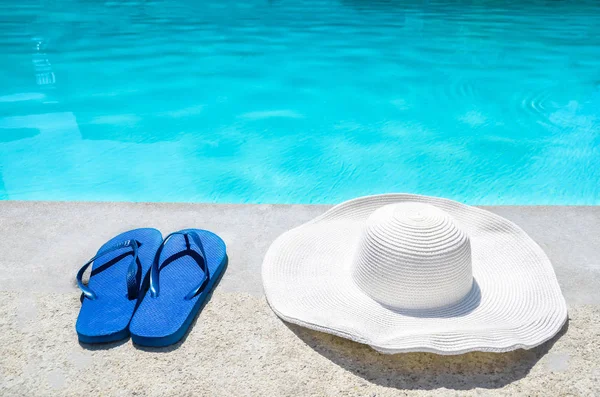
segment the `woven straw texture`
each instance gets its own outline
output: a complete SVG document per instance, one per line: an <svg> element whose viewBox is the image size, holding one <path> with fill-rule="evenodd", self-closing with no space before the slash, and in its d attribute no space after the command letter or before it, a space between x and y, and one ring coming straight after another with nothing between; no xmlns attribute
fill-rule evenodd
<svg viewBox="0 0 600 397"><path fill-rule="evenodd" d="M509 221L487 211L445 199L405 194L388 194L360 198L342 203L314 220L283 234L271 245L264 259L262 274L266 297L273 311L286 321L367 344L383 353L423 351L445 354L459 354L471 351L501 352L537 346L551 338L561 329L567 319L567 309L550 261L538 245L521 229Z"/></svg>

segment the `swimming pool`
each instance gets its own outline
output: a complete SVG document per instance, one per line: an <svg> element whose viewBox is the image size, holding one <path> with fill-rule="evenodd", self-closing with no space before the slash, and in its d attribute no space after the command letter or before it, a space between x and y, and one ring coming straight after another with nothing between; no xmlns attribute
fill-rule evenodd
<svg viewBox="0 0 600 397"><path fill-rule="evenodd" d="M323 0L87 1L12 0L0 3L0 199L33 200L193 201L214 202L333 203L361 195L388 192L407 192L443 196L474 204L600 204L600 1Z"/></svg>

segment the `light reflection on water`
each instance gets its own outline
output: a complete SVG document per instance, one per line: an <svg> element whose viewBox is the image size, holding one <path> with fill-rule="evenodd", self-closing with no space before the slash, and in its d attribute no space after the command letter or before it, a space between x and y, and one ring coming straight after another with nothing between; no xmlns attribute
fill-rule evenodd
<svg viewBox="0 0 600 397"><path fill-rule="evenodd" d="M80 0L60 2L24 0L0 3L0 50L5 61L0 64L0 199L334 203L360 195L387 192L407 192L444 196L475 204L600 204L600 3L589 1L433 1L378 0L282 1L128 1L100 2Z"/></svg>

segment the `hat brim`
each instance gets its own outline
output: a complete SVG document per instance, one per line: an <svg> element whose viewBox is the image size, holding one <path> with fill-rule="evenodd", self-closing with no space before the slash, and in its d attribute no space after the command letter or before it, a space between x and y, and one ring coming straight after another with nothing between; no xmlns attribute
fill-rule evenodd
<svg viewBox="0 0 600 397"><path fill-rule="evenodd" d="M420 351L442 354L459 354L471 351L503 352L521 348L532 348L552 338L563 326L567 318L567 308L550 261L539 246L520 228L506 219L487 211L445 199L407 194L386 194L355 199L338 205L315 219L283 234L271 245L265 257L262 272L265 294L272 309L283 320L366 344L383 353L394 353ZM440 208L450 214L470 236L474 282L471 292L456 305L431 310L401 310L384 307L364 293L354 282L351 273L353 260L364 223L370 214L383 205L408 201L424 202Z"/></svg>

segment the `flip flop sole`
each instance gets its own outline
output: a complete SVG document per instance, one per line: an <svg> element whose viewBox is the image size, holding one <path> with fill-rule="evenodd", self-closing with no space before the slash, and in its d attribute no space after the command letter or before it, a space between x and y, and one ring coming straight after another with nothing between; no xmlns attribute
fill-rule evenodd
<svg viewBox="0 0 600 397"><path fill-rule="evenodd" d="M121 234L111 239L100 248L99 253L107 248L128 240L134 240L139 243L138 258L141 268L140 279L142 284L137 296L134 300L127 297L127 272L132 259L131 255L127 255L129 249L118 250L105 255L95 260L92 265L92 274L87 285L97 295L94 299L83 298L75 329L80 342L89 344L114 342L129 337L129 323L136 309L143 298L148 280L149 270L155 254L162 241L162 234L156 229L145 228L132 230Z"/></svg>
<svg viewBox="0 0 600 397"><path fill-rule="evenodd" d="M194 305L188 316L179 329L170 335L158 337L150 337L131 334L132 342L140 346L155 347L163 347L175 344L181 340L186 334L194 320L202 310L211 298L215 288L219 283L223 276L228 265L228 258L226 254L224 259L218 266L211 279L206 286L206 293L201 296Z"/></svg>
<svg viewBox="0 0 600 397"><path fill-rule="evenodd" d="M95 336L89 336L78 332L78 338L79 342L87 344L96 344L109 343L119 341L127 338L130 334L128 328L123 330L112 334L107 335Z"/></svg>

